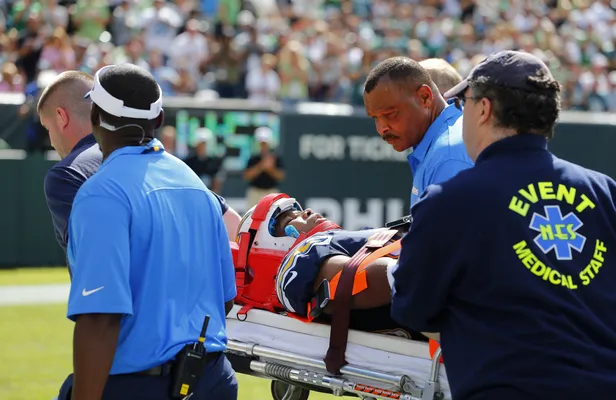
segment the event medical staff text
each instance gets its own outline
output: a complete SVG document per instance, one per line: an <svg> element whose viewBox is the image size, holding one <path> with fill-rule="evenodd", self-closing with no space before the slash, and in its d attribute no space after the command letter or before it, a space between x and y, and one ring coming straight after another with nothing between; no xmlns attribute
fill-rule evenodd
<svg viewBox="0 0 616 400"><path fill-rule="evenodd" d="M519 190L511 199L509 209L523 217L530 217L529 228L537 233L533 241L538 248L546 254L553 252L558 261L565 261L574 260L574 254L582 252L588 239L577 231L583 226L584 212L595 208L595 203L585 194L577 192L576 188L560 184L556 186L551 182L537 182ZM521 240L513 245L513 249L524 267L528 269L531 273L549 283L571 289L577 289L578 285L587 286L598 276L605 260L604 254L608 251L603 241L598 238L587 242L595 245L590 261L582 263L586 266L576 275L566 274L559 271L553 266L547 265L534 254L526 240ZM557 200L560 204L543 205L543 214L536 212L529 216L530 205L547 200ZM561 205L565 208L573 210L563 216Z"/></svg>

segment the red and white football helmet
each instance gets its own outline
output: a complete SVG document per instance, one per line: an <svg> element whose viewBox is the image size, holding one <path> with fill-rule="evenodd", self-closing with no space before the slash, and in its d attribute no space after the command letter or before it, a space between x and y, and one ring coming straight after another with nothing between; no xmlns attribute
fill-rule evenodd
<svg viewBox="0 0 616 400"><path fill-rule="evenodd" d="M274 236L273 228L275 227L276 219L278 216L287 211L294 210L303 211L302 207L296 200L285 195L281 194L282 197L275 196L275 200L268 199L266 195L257 205L252 207L243 217L240 223L236 237L236 242L239 243L242 234L250 233L250 229L256 219L260 220L252 246L252 250L261 249L259 250L277 252L279 251L288 252L297 239L289 236L279 237ZM264 219L260 217L265 213Z"/></svg>
<svg viewBox="0 0 616 400"><path fill-rule="evenodd" d="M294 246L313 234L324 231L341 228L330 221L324 221L309 232L300 234L296 231L294 236L274 236L274 230L277 217L286 211L293 210L303 211L301 205L294 199L283 193L276 193L267 195L244 215L240 223L236 237L236 245L232 245L233 261L235 266L237 293L234 303L244 305L244 309L255 308L266 309L273 312L284 310L277 297L275 287L275 280L278 269L283 259Z"/></svg>

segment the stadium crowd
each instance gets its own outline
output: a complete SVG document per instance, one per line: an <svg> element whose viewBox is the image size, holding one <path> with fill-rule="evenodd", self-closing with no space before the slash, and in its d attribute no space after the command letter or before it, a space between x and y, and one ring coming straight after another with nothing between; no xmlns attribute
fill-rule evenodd
<svg viewBox="0 0 616 400"><path fill-rule="evenodd" d="M221 98L247 98L257 101L271 99L291 103L304 100L348 103L362 105L363 82L367 73L377 62L392 55L406 55L418 60L431 57L446 58L464 77L485 54L504 49L522 49L536 54L546 61L564 88L564 109L616 112L616 1L606 0L263 0L81 0L72 3L55 0L0 0L0 40L2 73L0 92L23 92L41 71L78 69L92 73L106 64L132 62L149 69L157 79L167 96L187 96L217 93Z"/></svg>

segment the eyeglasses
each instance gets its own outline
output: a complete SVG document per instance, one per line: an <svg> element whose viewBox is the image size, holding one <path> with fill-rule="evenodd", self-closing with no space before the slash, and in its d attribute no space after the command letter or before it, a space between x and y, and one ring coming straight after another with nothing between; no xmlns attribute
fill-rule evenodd
<svg viewBox="0 0 616 400"><path fill-rule="evenodd" d="M471 100L476 101L480 100L480 99L485 97L486 96L480 97L474 97L470 96L468 97L462 94L458 96L457 97L462 105L464 105L467 100Z"/></svg>

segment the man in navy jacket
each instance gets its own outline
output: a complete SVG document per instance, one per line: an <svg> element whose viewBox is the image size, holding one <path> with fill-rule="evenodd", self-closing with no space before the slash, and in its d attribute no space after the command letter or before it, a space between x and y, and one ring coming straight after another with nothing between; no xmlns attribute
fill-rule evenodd
<svg viewBox="0 0 616 400"><path fill-rule="evenodd" d="M447 374L454 399L497 399L501 400L534 399L612 398L616 392L616 295L616 262L613 253L616 248L616 183L609 177L555 157L547 148L547 142L553 135L560 108L560 88L545 64L534 56L524 52L504 51L492 55L474 69L468 78L444 95L464 100L464 142L475 165L445 183L429 186L414 208L411 229L403 239L399 263L393 272L392 317L405 326L423 332L439 332Z"/></svg>

